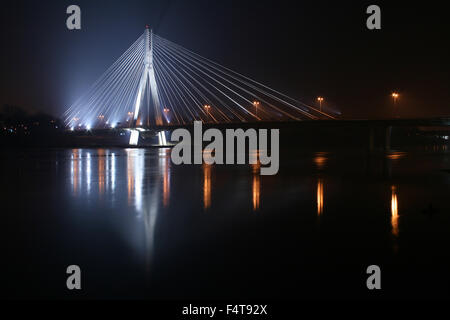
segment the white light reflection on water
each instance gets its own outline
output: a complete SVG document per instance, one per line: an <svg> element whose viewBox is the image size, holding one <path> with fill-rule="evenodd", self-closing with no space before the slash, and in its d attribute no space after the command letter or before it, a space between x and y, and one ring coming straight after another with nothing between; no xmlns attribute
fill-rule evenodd
<svg viewBox="0 0 450 320"><path fill-rule="evenodd" d="M91 161L91 154L89 150L86 154L86 181L87 193L89 196L91 189L92 174Z"/></svg>
<svg viewBox="0 0 450 320"><path fill-rule="evenodd" d="M111 153L110 164L110 173L111 189L112 193L114 193L116 184L116 157L115 153Z"/></svg>

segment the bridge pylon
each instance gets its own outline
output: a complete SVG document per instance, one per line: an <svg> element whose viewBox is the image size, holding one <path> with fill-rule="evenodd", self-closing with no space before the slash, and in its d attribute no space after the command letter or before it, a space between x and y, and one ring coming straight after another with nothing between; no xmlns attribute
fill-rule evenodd
<svg viewBox="0 0 450 320"><path fill-rule="evenodd" d="M142 115L142 102L144 98L147 86L148 83L149 91L148 93L151 97L155 119L155 125L163 125L163 121L161 111L161 105L158 93L158 88L156 80L154 68L153 41L153 32L147 24L144 32L145 44L145 53L143 62L144 66L140 79L134 108L133 119L133 126L137 128L139 116ZM132 129L129 145L137 145L139 138L139 131ZM150 111L148 108L147 113L147 125L149 125Z"/></svg>

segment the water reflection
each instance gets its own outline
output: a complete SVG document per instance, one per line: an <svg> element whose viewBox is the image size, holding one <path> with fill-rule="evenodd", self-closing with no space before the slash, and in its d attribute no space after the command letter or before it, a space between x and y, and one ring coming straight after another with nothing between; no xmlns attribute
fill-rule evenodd
<svg viewBox="0 0 450 320"><path fill-rule="evenodd" d="M133 206L137 212L137 216L142 222L144 228L145 240L145 256L147 271L150 272L154 248L156 222L161 210L161 202L164 207L169 206L170 194L170 182L171 178L170 163L170 149L159 149L156 161L151 157L146 154L144 149L127 149L127 179L128 203Z"/></svg>
<svg viewBox="0 0 450 320"><path fill-rule="evenodd" d="M377 156L377 178L366 179L362 173L364 163L352 154L340 157L334 154L315 153L304 158L286 158L290 163L275 177L261 177L259 164L229 167L216 165L190 166L172 166L169 149L111 149L99 150L76 149L63 151L66 181L73 186L68 186L62 199L67 210L56 217L67 221L67 226L73 220L73 230L85 232L83 238L92 238L92 246L88 245L86 251L93 262L101 254L105 262L128 258L134 270L145 271L151 278L149 284L153 286L155 279L162 279L155 287L161 288L170 276L179 281L174 263L190 261L192 252L197 252L196 245L202 241L207 243L213 234L228 237L229 226L237 230L227 241L227 257L233 257L232 252L254 229L260 238L252 240L252 245L266 241L267 234L277 241L272 257L275 264L279 255L276 248L285 246L289 240L294 252L307 251L314 255L317 250L332 251L334 245L349 248L345 256L351 258L357 248L379 246L381 254L396 254L400 243L400 231L408 233L412 223L422 224L424 219L413 219L406 224L399 220L400 208L402 214L419 210L423 199L416 199L418 187L431 187L420 189L427 197L436 192L442 200L449 185L448 173L436 170L438 186L428 183L429 175L417 176L404 174L411 166L408 161L388 159L389 163L401 162L401 174L395 175L395 180L379 179L382 156ZM203 271L205 250L200 251L195 264L183 276ZM336 240L336 232L364 229L366 233L355 242L351 232ZM222 250L220 241L208 243L212 250ZM444 210L449 206L433 198L433 202ZM447 158L438 162L440 168L446 168ZM91 193L87 195L87 184L92 181ZM222 265L222 258L218 256L213 263ZM423 161L415 161L414 168L424 165ZM254 261L245 261L247 266L254 266ZM273 233L273 226L280 227L280 231ZM405 197L400 207L399 196ZM342 172L350 175L342 180ZM423 178L417 185L409 186ZM322 247L330 242L332 247ZM177 286L174 280L170 288ZM215 269L217 274L223 270Z"/></svg>
<svg viewBox="0 0 450 320"><path fill-rule="evenodd" d="M212 165L211 165L204 163L203 166L203 198L204 210L208 209L211 205L211 173Z"/></svg>
<svg viewBox="0 0 450 320"><path fill-rule="evenodd" d="M98 152L98 185L99 195L103 195L105 191L105 150L103 149L99 149Z"/></svg>
<svg viewBox="0 0 450 320"><path fill-rule="evenodd" d="M319 217L323 215L324 205L324 182L323 178L319 177L317 181L316 195L317 209L317 216ZM316 167L318 171L321 171L326 168L328 160L328 153L324 152L317 152L314 156L313 160Z"/></svg>
<svg viewBox="0 0 450 320"><path fill-rule="evenodd" d="M163 203L164 207L167 207L169 203L170 197L170 149L166 148L164 149L159 149L159 151L160 173L162 170L163 174Z"/></svg>
<svg viewBox="0 0 450 320"><path fill-rule="evenodd" d="M212 150L208 149L204 149L203 155L204 163L202 167L203 173L203 206L205 210L209 209L211 205L211 177L212 165L207 163L211 163L213 159L212 158Z"/></svg>
<svg viewBox="0 0 450 320"><path fill-rule="evenodd" d="M405 152L393 152L389 154L386 157L391 160L399 160L403 158L407 155Z"/></svg>
<svg viewBox="0 0 450 320"><path fill-rule="evenodd" d="M90 194L91 188L92 177L91 158L91 154L88 150L86 153L86 178L87 194Z"/></svg>
<svg viewBox="0 0 450 320"><path fill-rule="evenodd" d="M101 198L107 193L112 199L125 197L128 206L133 207L139 220L144 232L143 240L145 248L144 253L148 268L150 264L153 251L154 231L158 209L159 211L158 198L159 188L157 188L148 196L143 193L147 190L144 179L145 173L145 163L146 159L145 150L139 149L129 149L113 152L104 149L100 149L93 151L78 150L74 149L71 156L72 160L71 164L74 195L76 196L80 187L86 187L84 196L91 197L91 185L92 181L97 181L98 185L98 194L92 194ZM84 162L86 178L84 185L81 185L81 174L77 174L81 169ZM92 159L97 156L96 167L92 167ZM165 181L169 181L169 171L165 170ZM165 194L169 194L168 182L165 187ZM165 166L159 167L156 162L156 172ZM118 185L117 181L122 181L126 183ZM123 153L124 157L119 157L120 153ZM136 234L136 230L132 230L132 234Z"/></svg>
<svg viewBox="0 0 450 320"><path fill-rule="evenodd" d="M154 183L151 187L161 198L163 206L168 207L170 200L171 174L170 169L170 149L160 149L157 155L157 162L153 162L155 158L147 156L145 149L127 149L116 152L112 152L105 149L91 150L73 149L70 155L70 181L73 195L91 196L91 194L99 197L104 196L107 192L111 197L120 196L126 196L128 205L137 209L142 208L143 204L144 190L148 187L150 182ZM121 179L125 182L122 189L116 190L117 186L117 181ZM91 188L93 183L95 186L94 190ZM145 182L146 174L149 179ZM120 157L121 152L125 157ZM146 163L149 164L146 169Z"/></svg>
<svg viewBox="0 0 450 320"><path fill-rule="evenodd" d="M326 167L328 159L327 154L326 152L317 152L315 155L313 160L315 165L318 170L322 170Z"/></svg>
<svg viewBox="0 0 450 320"><path fill-rule="evenodd" d="M405 152L393 151L385 156L383 163L383 173L387 178L391 178L392 174L392 170L394 165L407 156L407 153Z"/></svg>
<svg viewBox="0 0 450 320"><path fill-rule="evenodd" d="M252 195L253 211L255 211L259 210L260 206L260 192L261 184L260 167L260 163L259 163L252 165L253 176L252 187Z"/></svg>
<svg viewBox="0 0 450 320"><path fill-rule="evenodd" d="M324 200L324 196L323 179L321 178L319 178L317 182L317 215L320 217L323 213Z"/></svg>
<svg viewBox="0 0 450 320"><path fill-rule="evenodd" d="M142 209L142 196L143 188L144 166L144 149L126 149L127 157L127 165L128 197L128 202L130 206L134 199L134 206L138 211Z"/></svg>
<svg viewBox="0 0 450 320"><path fill-rule="evenodd" d="M107 159L110 160L109 171L110 175L111 187L111 191L114 193L116 185L116 157L115 153L111 153L111 157Z"/></svg>
<svg viewBox="0 0 450 320"><path fill-rule="evenodd" d="M132 203L133 197L134 183L135 185L134 174L135 170L134 166L134 162L132 156L132 152L136 150L133 149L128 149L126 150L127 158L127 162L126 160L127 168L127 194L128 204L131 205Z"/></svg>
<svg viewBox="0 0 450 320"><path fill-rule="evenodd" d="M112 209L128 213L133 225L141 232L139 237L135 229L130 232L132 241L139 241L140 251L145 243L145 250L140 254L145 255L149 266L153 253L155 230L159 216L168 210L181 211L185 208L184 202L191 201L194 210L210 210L212 206L212 191L217 195L217 204L222 196L227 201L228 197L222 188L242 188L233 204L237 208L244 210L248 213L262 210L262 204L267 202L270 207L270 201L279 201L279 193L270 199L270 193L262 195L262 180L259 163L249 166L239 168L239 174L240 180L230 181L231 185L215 183L222 182L220 173L222 168L213 166L205 164L201 167L187 167L182 170L191 170L198 176L200 184L196 190L192 190L189 195L198 195L194 198L186 196L185 188L192 187L182 175L172 177L173 171L170 159L170 149L147 150L143 149L110 150L106 149L92 150L72 149L71 154L70 168L71 176L72 194L76 196L91 197L103 197L98 204L102 206L108 206L111 202L102 200L118 198L113 203ZM313 179L307 178L308 183L303 183L309 188L304 194L308 196L307 200L312 206L312 214L317 215L319 223L324 215L325 203L325 183L332 185L332 179L323 172L318 172ZM390 209L391 216L390 220L391 228L385 231L390 233L395 237L399 237L399 215L398 190L396 186L391 187ZM305 168L311 169L311 165L323 170L331 159L324 153L317 153L305 160ZM175 183L182 192L175 194L176 190L170 190ZM327 187L327 197L334 196L333 191ZM271 191L270 178L267 182L267 191ZM389 205L389 198L385 198L385 205ZM135 248L139 247L134 243Z"/></svg>
<svg viewBox="0 0 450 320"><path fill-rule="evenodd" d="M392 186L391 189L391 220L392 234L397 237L399 234L399 222L398 203L397 190L396 186Z"/></svg>
<svg viewBox="0 0 450 320"><path fill-rule="evenodd" d="M80 172L81 174L80 165L81 167L80 154L80 150L76 149L72 149L71 160L71 182L72 188L74 195L78 195L78 190L80 183L81 177Z"/></svg>
<svg viewBox="0 0 450 320"><path fill-rule="evenodd" d="M449 146L447 145L436 145L428 146L428 145L424 147L425 152L426 151L439 152L447 152L449 148Z"/></svg>

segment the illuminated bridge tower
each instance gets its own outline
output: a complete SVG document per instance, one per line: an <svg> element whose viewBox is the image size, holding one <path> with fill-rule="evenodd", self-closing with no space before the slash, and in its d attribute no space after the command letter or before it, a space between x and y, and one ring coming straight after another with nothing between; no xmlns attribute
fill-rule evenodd
<svg viewBox="0 0 450 320"><path fill-rule="evenodd" d="M155 122L156 125L163 125L162 114L161 116L160 100L158 94L158 89L155 74L153 60L153 32L150 30L148 25L145 26L145 45L144 68L141 75L137 94L135 104L133 116L133 123L135 128L138 124L138 121L143 123L141 106L144 98L148 82L150 90L147 94L151 95L151 98L154 110ZM131 130L130 145L137 145L139 138L139 130ZM149 124L150 118L150 112L147 112L147 124Z"/></svg>

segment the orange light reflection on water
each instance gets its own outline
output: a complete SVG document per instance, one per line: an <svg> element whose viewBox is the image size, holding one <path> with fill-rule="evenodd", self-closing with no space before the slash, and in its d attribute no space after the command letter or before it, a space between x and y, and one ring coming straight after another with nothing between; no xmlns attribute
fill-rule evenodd
<svg viewBox="0 0 450 320"><path fill-rule="evenodd" d="M391 221L392 233L395 237L399 235L399 220L398 201L397 190L395 186L391 186Z"/></svg>
<svg viewBox="0 0 450 320"><path fill-rule="evenodd" d="M204 209L208 209L211 205L211 170L212 166L208 164L204 163L206 164L203 164L203 174L204 178L203 185L203 195Z"/></svg>
<svg viewBox="0 0 450 320"><path fill-rule="evenodd" d="M321 216L323 214L324 198L324 192L323 183L323 179L318 179L317 186L317 212L318 216Z"/></svg>
<svg viewBox="0 0 450 320"><path fill-rule="evenodd" d="M105 150L103 149L99 149L98 152L98 183L99 195L103 195L105 190Z"/></svg>
<svg viewBox="0 0 450 320"><path fill-rule="evenodd" d="M252 196L253 210L255 211L259 210L260 206L260 187L261 189L260 164L258 163L253 165L252 166L253 171L252 192Z"/></svg>

